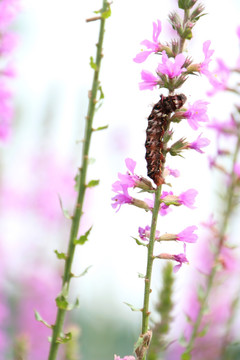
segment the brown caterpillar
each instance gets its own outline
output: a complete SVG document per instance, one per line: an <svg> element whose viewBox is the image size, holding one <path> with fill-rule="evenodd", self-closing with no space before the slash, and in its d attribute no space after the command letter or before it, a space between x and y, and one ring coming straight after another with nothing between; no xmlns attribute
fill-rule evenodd
<svg viewBox="0 0 240 360"><path fill-rule="evenodd" d="M174 95L166 97L162 95L159 101L154 105L151 113L148 118L148 124L146 134L147 135L145 144L146 150L146 154L145 158L147 162L148 175L154 182L158 186L163 183L162 173L166 155L163 150L164 150L164 146L163 139L165 133L169 125L169 115L173 112L182 107L186 101L187 97L183 94L178 95Z"/></svg>

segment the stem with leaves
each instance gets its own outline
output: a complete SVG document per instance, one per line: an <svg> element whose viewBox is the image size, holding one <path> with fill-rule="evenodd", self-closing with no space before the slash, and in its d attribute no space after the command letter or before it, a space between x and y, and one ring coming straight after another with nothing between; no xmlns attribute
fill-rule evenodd
<svg viewBox="0 0 240 360"><path fill-rule="evenodd" d="M91 92L90 91L88 112L86 118L85 137L84 135L82 158L82 164L77 178L78 194L73 216L71 218L72 222L68 247L67 253L65 255L56 253L59 258L64 258L65 264L62 285L62 289L60 295L56 298L56 302L58 309L55 324L51 326L53 331L52 334L51 345L48 360L55 360L57 357L58 349L60 344L69 341L71 338L71 333L65 334L62 333L66 311L70 310L74 307L68 303L69 290L71 278L74 276L71 271L76 245L83 244L86 240L89 231L78 240L78 233L82 212L86 188L91 185L86 185L86 180L88 165L90 143L93 130L92 126L97 100L97 94L100 89L99 76L102 54L103 41L105 28L105 20L110 14L110 10L109 5L106 0L103 0L103 5L100 11L100 27L95 64L91 60L91 65L94 69L94 74Z"/></svg>
<svg viewBox="0 0 240 360"><path fill-rule="evenodd" d="M191 352L193 349L195 341L198 336L199 329L205 312L209 296L212 289L214 283L215 277L218 271L218 261L225 239L230 218L231 218L234 207L234 197L236 190L236 175L234 169L237 159L239 153L240 143L240 133L238 129L238 136L233 155L232 159L232 163L230 177L230 184L227 189L225 202L226 206L223 214L221 226L219 233L218 240L214 256L214 265L211 270L210 274L208 276L205 291L199 298L200 309L199 310L198 315L194 323L192 331L191 336L186 346L186 350L182 355L182 360L187 360L191 359Z"/></svg>

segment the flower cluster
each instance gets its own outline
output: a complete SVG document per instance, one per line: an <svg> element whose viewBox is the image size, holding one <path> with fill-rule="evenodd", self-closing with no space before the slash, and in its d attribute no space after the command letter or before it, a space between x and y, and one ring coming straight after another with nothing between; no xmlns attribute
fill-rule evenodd
<svg viewBox="0 0 240 360"><path fill-rule="evenodd" d="M140 177L134 173L136 162L129 158L128 157L125 161L128 171L124 174L118 173L119 180L114 183L112 187L113 191L117 193L112 199L112 207L118 211L123 204L130 204L148 211L153 211L155 194L153 192L153 188L148 180ZM198 192L194 189L190 189L184 192L183 192L178 195L174 195L172 191L168 192L163 190L161 197L161 202L159 210L159 214L163 216L167 215L171 210L171 206L179 206L183 205L193 210L196 196ZM196 242L198 236L193 232L198 228L195 226L191 226L177 234L168 234L160 235L160 231L156 231L155 236L155 241L168 241L173 240L190 243ZM152 199L146 198L143 200L137 199L129 195L128 189L138 187L142 188L142 182L145 186L144 190L152 193L153 197ZM149 241L150 233L150 226L146 226L145 228L139 227L139 238L144 241ZM181 264L187 262L185 255L179 254L181 255L170 255L168 259L177 261ZM179 177L179 172L168 168L166 168L166 174L176 176L176 173ZM147 189L147 181L149 186ZM177 267L178 270L181 267ZM161 258L166 258L166 256Z"/></svg>
<svg viewBox="0 0 240 360"><path fill-rule="evenodd" d="M7 78L15 76L15 72L10 62L9 57L16 44L16 35L9 30L10 25L14 19L19 9L18 0L2 0L0 3L0 99L1 97L0 106L0 140L5 141L9 137L11 130L11 122L13 115L13 111L11 103L12 94L7 85Z"/></svg>

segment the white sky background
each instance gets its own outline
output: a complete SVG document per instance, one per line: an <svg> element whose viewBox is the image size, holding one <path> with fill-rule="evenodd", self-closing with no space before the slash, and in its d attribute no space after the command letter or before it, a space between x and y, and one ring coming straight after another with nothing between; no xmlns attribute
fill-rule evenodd
<svg viewBox="0 0 240 360"><path fill-rule="evenodd" d="M160 90L139 92L140 71L144 68L153 72L157 65L157 57L153 56L143 64L136 64L132 60L141 48L140 41L152 38L152 22L160 19L163 24L163 32L160 36L160 41L165 41L167 33L164 29L168 13L174 9L175 1L153 0L146 1L132 0L115 0L112 6L112 17L107 19L104 46L104 56L100 77L105 97L102 108L97 112L94 123L96 127L109 124L108 130L94 134L91 149L91 156L97 160L89 169L89 179L101 178L100 186L93 190L91 215L94 226L90 241L79 249L75 262L76 272L80 273L86 267L92 263L92 268L84 278L72 281L78 289L83 306L92 305L104 298L106 313L112 308L117 308L121 316L140 318L139 315L129 314L129 309L121 303L125 301L141 308L143 292L143 281L137 277L137 272L145 273L146 255L145 249L136 245L130 236L137 236L138 226L144 226L150 223L150 214L133 207L125 206L116 214L111 207L111 185L117 178L117 172L125 172L124 158L131 157L137 161L136 173L146 176L145 152L144 145L145 139L146 119L151 110L151 105L159 100ZM40 121L45 113L45 107L52 99L55 105L54 114L54 125L51 131L51 142L60 157L70 156L72 151L80 151L79 145L75 146L75 140L80 140L87 108L87 93L91 86L93 73L89 66L89 57L95 55L95 46L98 36L99 22L86 23L85 19L91 17L94 10L101 8L101 1L73 1L45 0L39 1L25 0L20 18L20 43L16 58L18 70L17 87L17 100L21 107L22 121L16 145L23 144L20 151L22 156L32 151L39 128ZM197 63L203 60L202 46L203 42L210 39L216 56L221 57L230 65L234 65L239 53L236 29L239 24L240 2L236 0L221 3L217 0L205 2L207 15L199 21L193 31L194 37L189 48L189 54ZM195 187L199 192L197 203L198 209L193 211L181 207L173 210L172 214L159 220L159 228L163 222L162 232L178 232L190 225L199 224L213 209L213 184L211 175L208 171L206 156L188 152L185 159L177 159L171 167L179 167L182 177L173 181L175 194ZM204 77L192 77L182 89L191 103L199 99L206 99L205 92L209 87ZM227 104L223 106L220 96L209 109L210 116L227 116L230 108ZM193 142L199 133L182 124L179 136L186 136ZM155 276L152 288L159 287L159 266L155 263ZM191 268L186 266L175 276L182 277ZM174 244L172 251L176 253L182 252L182 246ZM122 142L123 150L119 147Z"/></svg>

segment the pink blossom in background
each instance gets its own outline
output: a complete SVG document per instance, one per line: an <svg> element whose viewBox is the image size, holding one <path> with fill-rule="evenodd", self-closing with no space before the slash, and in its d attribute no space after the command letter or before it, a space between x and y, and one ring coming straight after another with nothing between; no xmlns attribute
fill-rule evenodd
<svg viewBox="0 0 240 360"><path fill-rule="evenodd" d="M120 356L114 355L114 360L135 360L135 357L133 356L124 356L124 358L120 358Z"/></svg>
<svg viewBox="0 0 240 360"><path fill-rule="evenodd" d="M219 86L219 82L216 77L214 73L210 72L209 67L209 63L212 61L211 56L213 55L214 51L209 49L211 42L210 40L204 42L203 47L204 57L205 55L204 61L201 63L200 63L198 71L206 76L211 84L215 87L215 86Z"/></svg>
<svg viewBox="0 0 240 360"><path fill-rule="evenodd" d="M148 90L153 90L156 85L157 87L158 81L159 79L150 72L146 70L142 70L141 75L141 77L143 81L139 83L139 89L141 90L145 90L150 89Z"/></svg>
<svg viewBox="0 0 240 360"><path fill-rule="evenodd" d="M10 340L8 336L8 328L10 320L10 310L6 300L6 296L5 296L3 288L0 291L0 360L5 360L6 358L6 352L8 349L10 344Z"/></svg>
<svg viewBox="0 0 240 360"><path fill-rule="evenodd" d="M236 32L239 39L240 41L240 26L238 26Z"/></svg>
<svg viewBox="0 0 240 360"><path fill-rule="evenodd" d="M209 91L207 93L208 96L212 96L216 94L218 91L222 91L226 89L227 88L227 84L230 76L230 70L227 66L222 59L216 59L217 67L213 72L219 82L217 82L215 83L213 88Z"/></svg>
<svg viewBox="0 0 240 360"><path fill-rule="evenodd" d="M188 144L187 147L188 148L193 149L200 153L205 153L202 150L202 148L208 146L210 144L210 140L206 138L201 138L202 132L195 141Z"/></svg>
<svg viewBox="0 0 240 360"><path fill-rule="evenodd" d="M208 128L215 130L218 137L221 135L227 136L236 135L237 125L236 123L232 117L229 118L229 119L225 121L221 121L217 119L213 118L211 122L208 124L207 125Z"/></svg>
<svg viewBox="0 0 240 360"><path fill-rule="evenodd" d="M161 51L162 47L159 43L158 40L158 38L161 32L161 24L160 20L157 20L157 23L153 22L153 38L152 36L153 41L145 40L140 43L145 46L150 50L139 52L141 53L137 54L135 58L133 59L136 63L140 63L144 62L151 53Z"/></svg>
<svg viewBox="0 0 240 360"><path fill-rule="evenodd" d="M191 126L193 130L197 130L198 129L200 125L199 122L205 122L209 121L209 119L207 115L207 108L208 102L202 101L203 100L198 100L191 104L193 105L189 104L188 109L183 115L187 120L189 125Z"/></svg>
<svg viewBox="0 0 240 360"><path fill-rule="evenodd" d="M29 205L33 207L37 213L47 220L54 221L62 220L64 216L60 204L59 197L61 198L64 208L71 210L70 206L72 207L76 197L76 192L74 188L75 184L75 179L74 181L75 174L73 168L70 164L64 163L63 160L58 161L54 154L43 154L32 159L32 171L34 175L34 189L33 189L31 202Z"/></svg>
<svg viewBox="0 0 240 360"><path fill-rule="evenodd" d="M61 286L61 278L59 274L51 269L42 266L36 263L36 267L22 276L21 295L18 311L18 337L23 335L28 339L29 347L29 359L40 360L47 359L50 345L48 338L52 333L50 329L35 319L35 309L48 324L54 324L57 309L55 301Z"/></svg>
<svg viewBox="0 0 240 360"><path fill-rule="evenodd" d="M234 166L234 170L235 174L239 177L237 178L240 178L240 163L239 162L235 164Z"/></svg>
<svg viewBox="0 0 240 360"><path fill-rule="evenodd" d="M163 51L162 54L162 64L160 64L158 65L157 72L168 76L171 79L175 77L180 75L182 72L186 71L186 69L182 67L185 61L186 60L184 55L182 54L178 54L175 58L174 60L168 58L166 51Z"/></svg>
<svg viewBox="0 0 240 360"><path fill-rule="evenodd" d="M8 30L9 26L14 19L19 9L18 2L17 0L2 0L0 3L0 59L4 57L4 60L9 57L11 51L15 48L17 41L17 36L13 33ZM11 133L11 124L13 115L12 98L12 93L8 90L8 86L6 83L6 79L0 79L0 140L4 142L10 137ZM9 76L10 74L8 70L6 73L3 67L0 71L0 76L5 77L8 71ZM8 68L10 66L8 64L4 67ZM13 76L13 71L11 71L11 76Z"/></svg>

